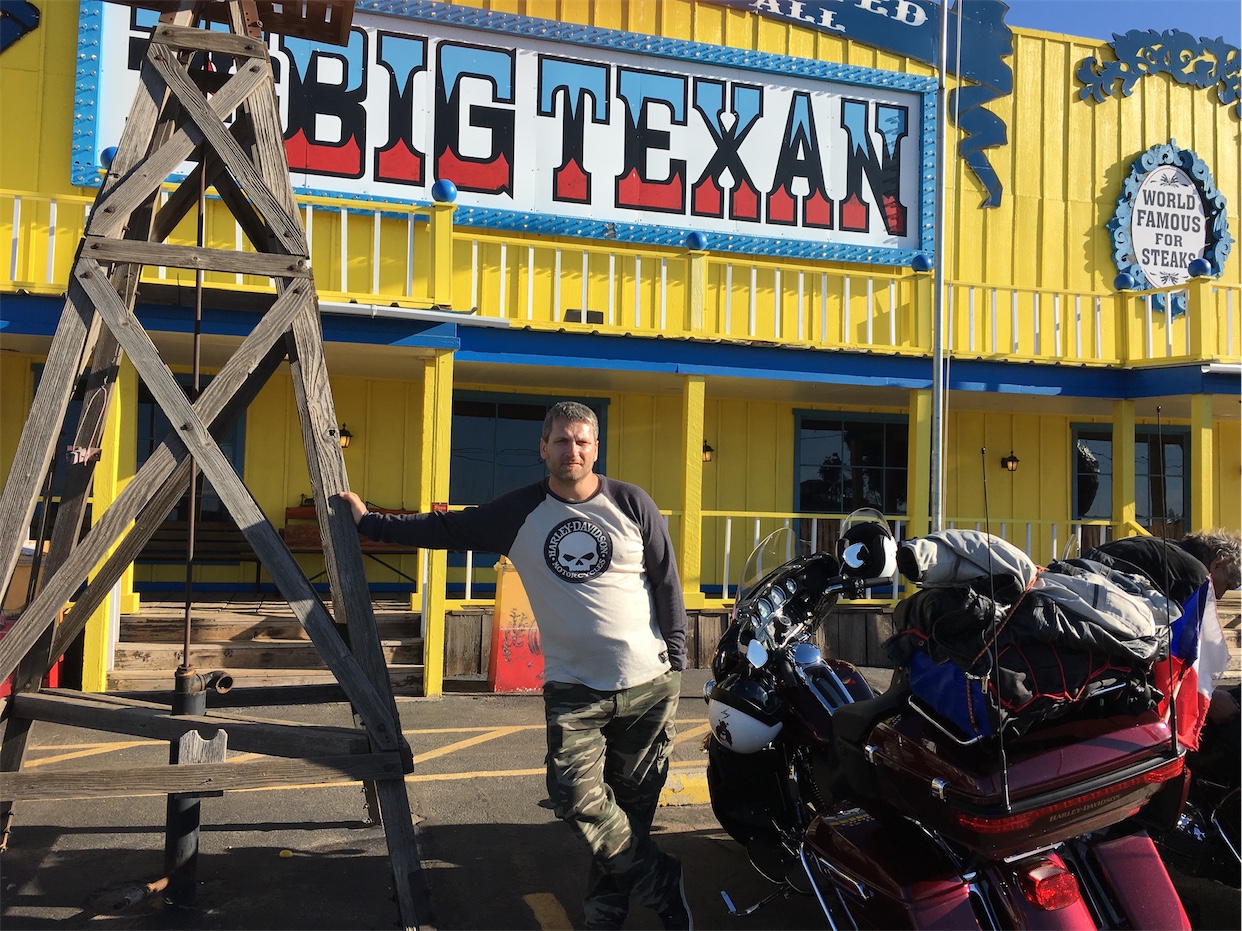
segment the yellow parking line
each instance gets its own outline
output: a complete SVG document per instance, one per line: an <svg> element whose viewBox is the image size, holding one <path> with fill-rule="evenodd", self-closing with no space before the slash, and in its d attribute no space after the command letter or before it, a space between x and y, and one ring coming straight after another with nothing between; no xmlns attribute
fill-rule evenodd
<svg viewBox="0 0 1242 931"><path fill-rule="evenodd" d="M496 728L470 738L452 743L443 747L417 755L413 758L416 764L463 749L513 734L519 731L529 729L524 726L509 726L511 727Z"/></svg>
<svg viewBox="0 0 1242 931"><path fill-rule="evenodd" d="M706 722L684 731L679 729L678 734L674 741L675 745L707 733L710 728L710 724Z"/></svg>
<svg viewBox="0 0 1242 931"><path fill-rule="evenodd" d="M117 750L138 746L149 745L151 741L137 741L114 742L91 745L84 745L83 749L41 758L24 763L24 767L29 768L44 765L48 763L99 755Z"/></svg>
<svg viewBox="0 0 1242 931"><path fill-rule="evenodd" d="M532 911L541 928L545 931L570 931L573 926L566 912L555 896L547 893L535 893L522 896Z"/></svg>

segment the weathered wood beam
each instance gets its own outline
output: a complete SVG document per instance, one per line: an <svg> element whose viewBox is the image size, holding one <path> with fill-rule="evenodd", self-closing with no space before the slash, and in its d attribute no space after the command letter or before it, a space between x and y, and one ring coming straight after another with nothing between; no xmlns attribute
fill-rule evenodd
<svg viewBox="0 0 1242 931"><path fill-rule="evenodd" d="M400 745L400 734L392 719L393 712L334 629L331 618L298 563L229 462L164 363L148 334L139 326L132 326L133 316L103 276L100 267L90 259L83 256L73 274L94 301L98 312L116 335L131 362L172 424L177 425L180 437L285 598L306 627L324 659L360 711L371 734L382 749L394 749Z"/></svg>
<svg viewBox="0 0 1242 931"><path fill-rule="evenodd" d="M146 265L191 269L209 272L238 273L265 277L304 278L310 275L309 264L303 259L287 255L267 253L251 253L202 247L173 245L112 239L103 237L88 237L84 244L84 252L100 263L136 262Z"/></svg>
<svg viewBox="0 0 1242 931"><path fill-rule="evenodd" d="M133 209L147 199L186 158L203 138L200 132L191 124L178 129L163 145L153 149L148 157L126 174L111 190L101 191L88 222L87 233L114 237L124 225ZM238 71L210 101L210 109L222 119L230 114L250 95L261 88L270 93L266 86L268 80L266 67L251 65ZM153 68L151 81L163 83Z"/></svg>
<svg viewBox="0 0 1242 931"><path fill-rule="evenodd" d="M94 313L89 298L80 287L71 283L64 309L46 359L42 378L13 457L12 465L0 496L0 591L6 590L11 579L37 503L40 489L59 438L70 398L83 360L89 351Z"/></svg>
<svg viewBox="0 0 1242 931"><path fill-rule="evenodd" d="M244 35L162 23L154 30L151 40L152 45L161 45L179 51L218 53L241 59L266 59L266 48L261 40Z"/></svg>
<svg viewBox="0 0 1242 931"><path fill-rule="evenodd" d="M41 767L35 770L0 774L0 794L14 801L89 798L109 798L158 794L206 792L361 781L376 779L400 780L402 776L399 755L391 752L335 755L301 759L269 759L232 763L117 767L107 769L57 770Z"/></svg>
<svg viewBox="0 0 1242 931"><path fill-rule="evenodd" d="M177 740L185 732L196 730L208 735L222 728L227 730L230 749L281 757L298 757L324 755L364 754L370 750L365 730L275 721L209 712L201 715L173 715L167 707L149 703L98 701L70 691L43 690L36 693L17 694L12 701L12 714L21 718L164 741Z"/></svg>
<svg viewBox="0 0 1242 931"><path fill-rule="evenodd" d="M157 29L147 56L186 112L198 132L206 139L248 196L286 251L295 254L306 254L307 250L301 225L283 209L265 181L224 124L216 109L211 106L194 84L185 68L174 58L163 53L157 42L163 41L163 27ZM265 62L246 66L268 68ZM266 85L259 93L267 91Z"/></svg>
<svg viewBox="0 0 1242 931"><path fill-rule="evenodd" d="M205 144L200 149L199 163L171 194L157 215L150 237L152 241L163 242L187 213L197 205L202 175L206 174L206 188L214 187L222 201L226 204L256 250L269 253L269 232L252 206L225 169L224 162ZM253 141L248 121L237 113L230 130L241 146L248 145Z"/></svg>

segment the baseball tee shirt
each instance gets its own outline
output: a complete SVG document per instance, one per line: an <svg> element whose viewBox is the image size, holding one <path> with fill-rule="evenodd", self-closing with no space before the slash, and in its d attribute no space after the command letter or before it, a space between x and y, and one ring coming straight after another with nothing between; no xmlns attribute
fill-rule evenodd
<svg viewBox="0 0 1242 931"><path fill-rule="evenodd" d="M358 523L359 532L374 540L435 549L470 549L507 554L518 570L539 626L544 655L546 681L577 682L597 690L615 691L650 681L670 669L684 669L686 615L673 552L664 519L648 494L637 486L600 476L599 490L586 501L568 502L551 493L547 479L497 497L491 502L457 512L395 515L368 512Z"/></svg>

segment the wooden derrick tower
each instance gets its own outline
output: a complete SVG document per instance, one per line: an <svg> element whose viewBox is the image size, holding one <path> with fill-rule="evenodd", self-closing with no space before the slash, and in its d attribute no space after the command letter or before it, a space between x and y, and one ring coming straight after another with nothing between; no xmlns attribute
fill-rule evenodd
<svg viewBox="0 0 1242 931"><path fill-rule="evenodd" d="M71 272L64 307L0 503L0 592L11 579L53 457L75 387L84 381L88 394L64 471L65 483L37 593L0 642L0 680L14 672L13 694L0 717L0 814L6 842L15 802L26 799L201 791L362 779L384 825L402 923L410 928L430 925L430 912L403 775L412 771L367 589L360 546L350 513L332 500L348 486L328 380L307 242L291 187L271 68L261 29L344 45L352 18L352 0L306 2L121 0L162 14L142 62L140 83L115 154L91 211ZM354 710L357 728L319 728L183 709L39 686L47 673L190 485L194 469L202 471L319 650ZM189 401L133 312L139 276L144 264L271 278L269 304L246 339L196 399ZM333 617L217 443L286 358L291 370L332 594ZM225 730L229 748L288 759L99 770L58 786L53 774L21 771L29 726L39 720L177 741L192 733ZM78 538L94 471L90 439L106 415L122 354L126 356L173 426L154 453L86 535ZM210 187L229 208L255 251L238 251L169 244L166 239ZM187 160L196 166L161 206L160 187ZM235 63L228 73L195 69L208 55ZM212 30L210 20L227 23L228 31Z"/></svg>

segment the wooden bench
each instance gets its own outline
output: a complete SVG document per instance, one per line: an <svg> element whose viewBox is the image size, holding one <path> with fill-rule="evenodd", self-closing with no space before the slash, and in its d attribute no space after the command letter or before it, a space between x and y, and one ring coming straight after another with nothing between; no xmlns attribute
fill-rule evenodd
<svg viewBox="0 0 1242 931"><path fill-rule="evenodd" d="M242 531L231 521L201 519L196 522L193 562L227 564L250 562L255 563L255 590L258 592L261 564ZM156 530L138 556L136 562L157 563L185 563L187 550L188 521L164 521Z"/></svg>
<svg viewBox="0 0 1242 931"><path fill-rule="evenodd" d="M232 521L198 520L195 530L194 562L224 564L250 562L255 563L255 588L259 587L261 564L242 531ZM165 521L154 533L135 561L150 563L185 563L188 525L187 521ZM280 532L291 552L299 554L323 554L323 546L314 506L286 508L286 525ZM387 554L401 555L418 553L418 548L397 544L383 543L359 537L362 553L407 581L417 584L417 580L379 557ZM412 513L407 511L376 509L388 513Z"/></svg>
<svg viewBox="0 0 1242 931"><path fill-rule="evenodd" d="M323 553L321 534L314 506L296 506L286 508L286 522L281 534L292 553ZM409 582L417 584L417 580L379 557L385 554L417 554L418 548L400 544L379 542L360 536L359 541L363 555ZM393 509L372 508L375 512L400 514L417 512Z"/></svg>
<svg viewBox="0 0 1242 931"><path fill-rule="evenodd" d="M194 561L235 562L257 561L257 557L241 530L231 522L212 520L198 520L195 527ZM151 562L183 562L186 557L188 530L188 521L165 521L156 530L139 555L139 560Z"/></svg>

